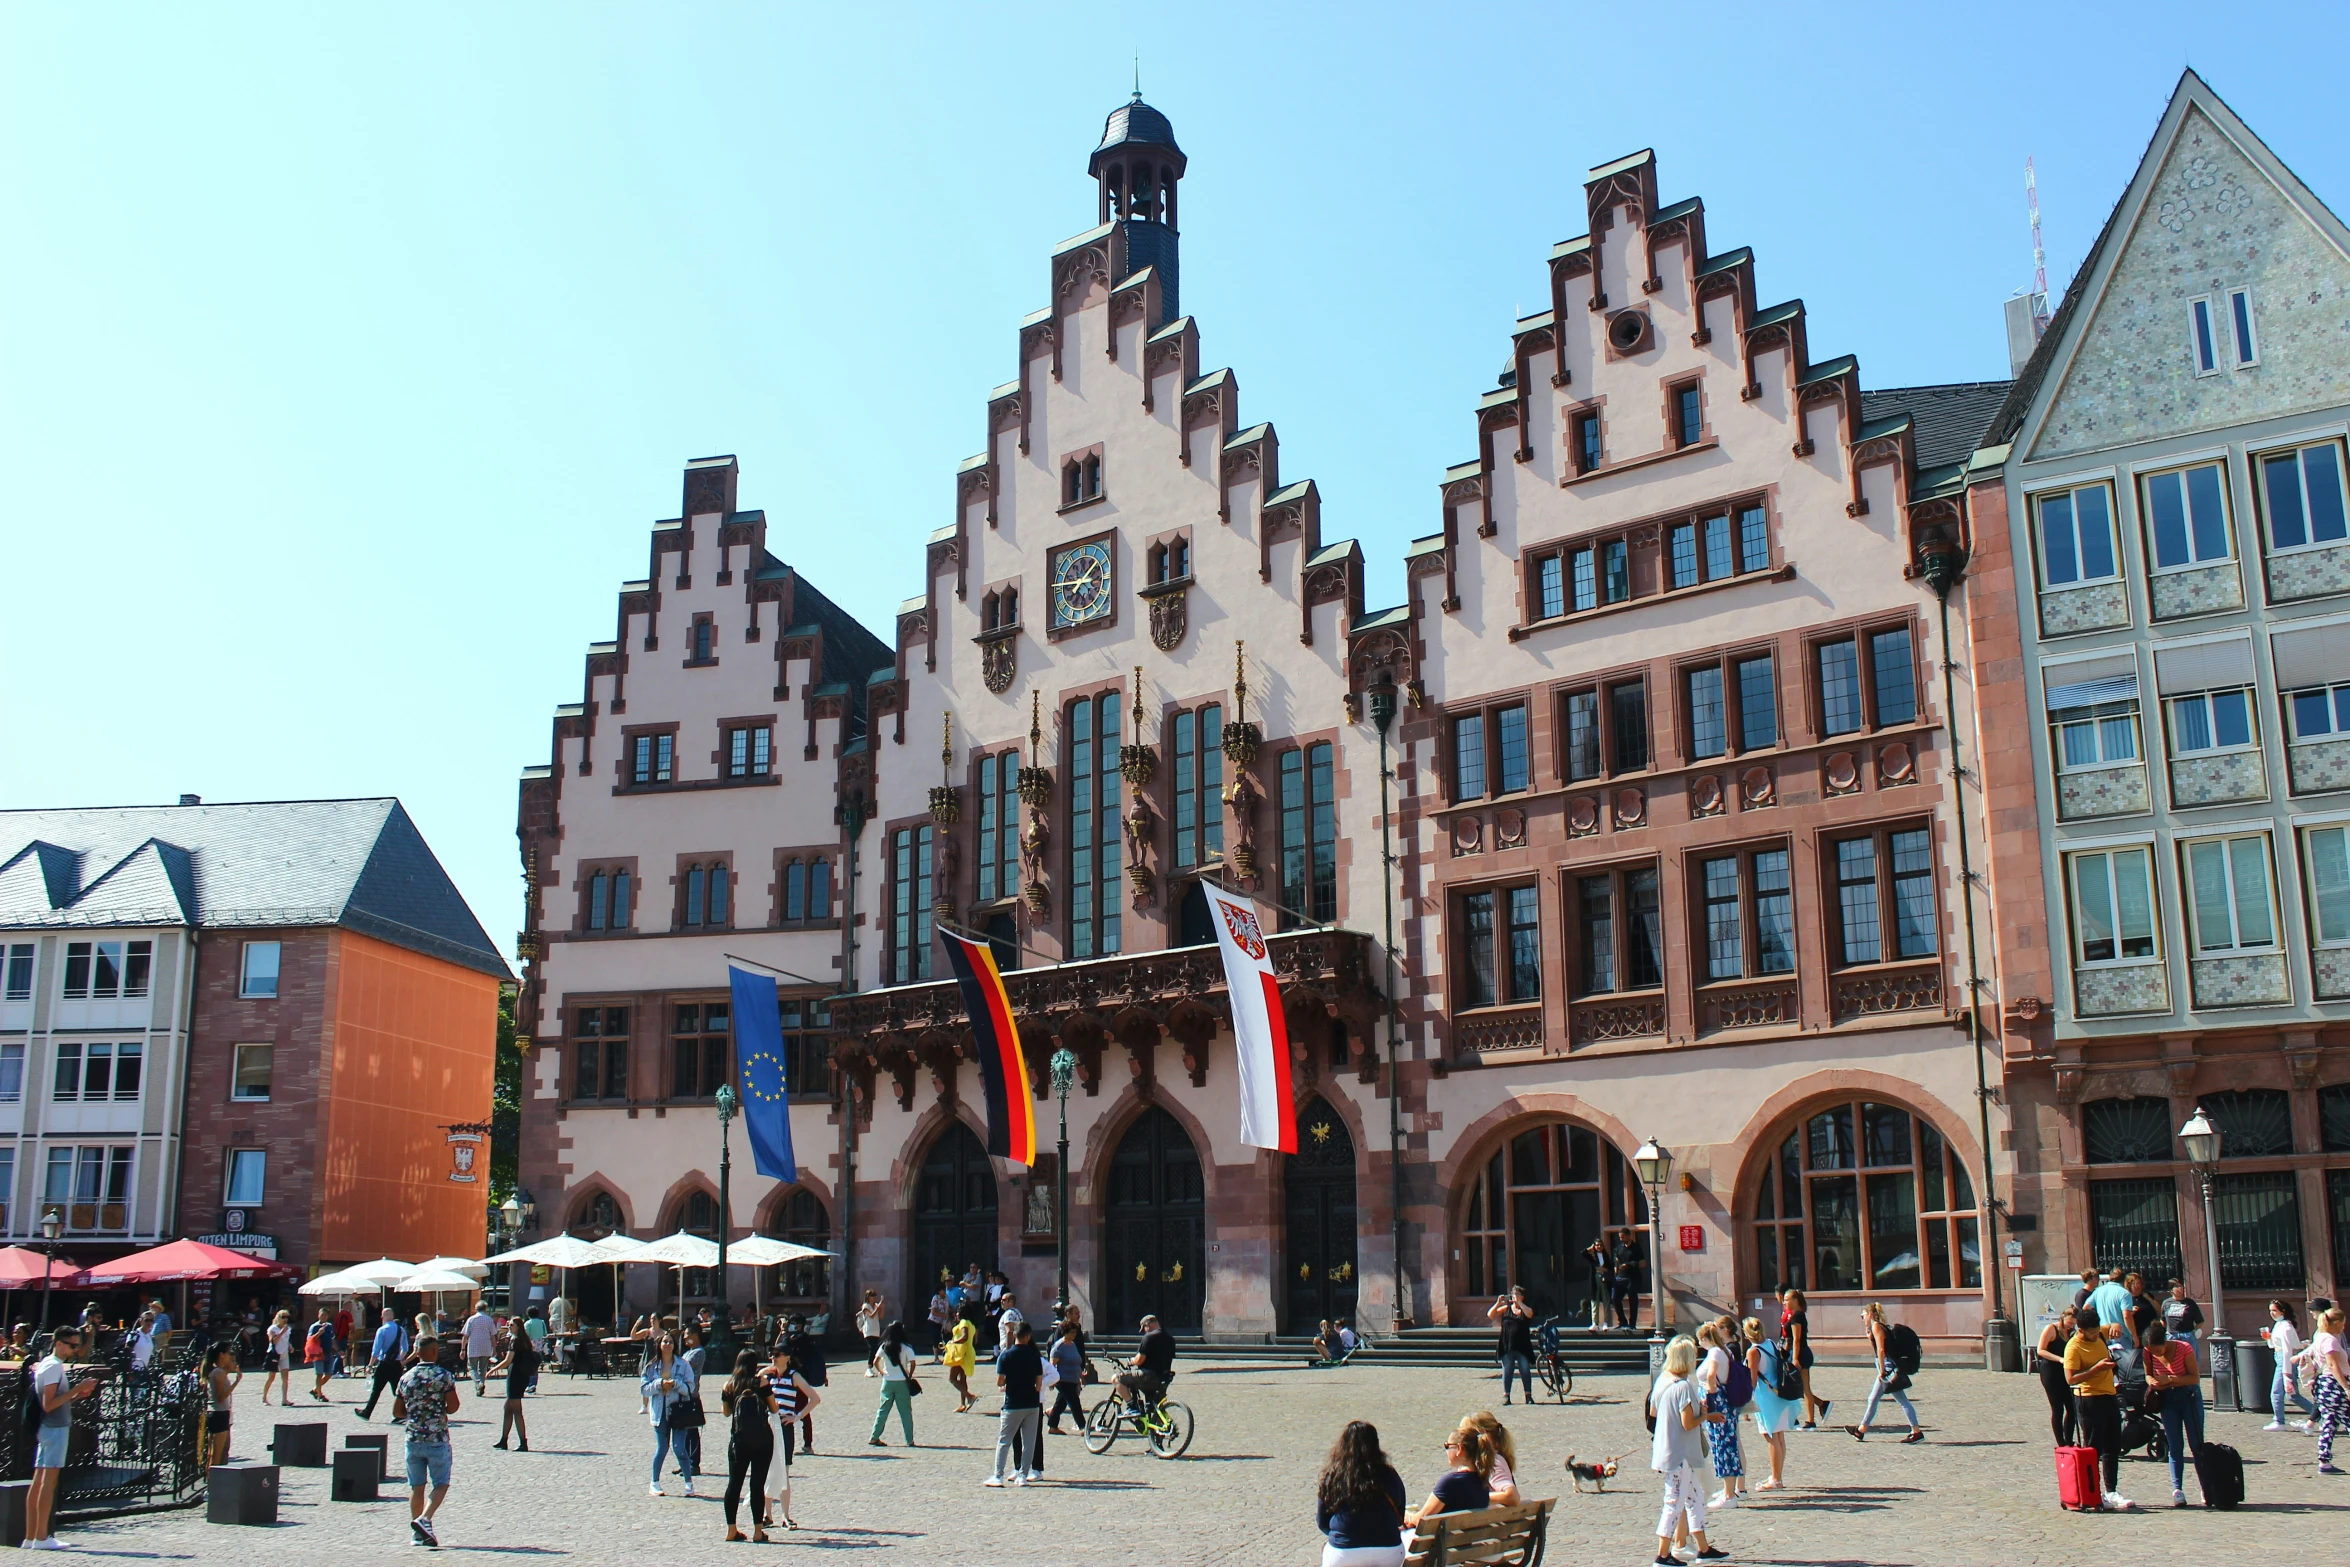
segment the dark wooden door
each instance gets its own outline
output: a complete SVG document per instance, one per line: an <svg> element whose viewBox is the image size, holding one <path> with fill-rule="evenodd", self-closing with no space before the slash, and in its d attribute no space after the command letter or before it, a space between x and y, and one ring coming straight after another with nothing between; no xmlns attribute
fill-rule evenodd
<svg viewBox="0 0 2350 1567"><path fill-rule="evenodd" d="M1357 1218L1355 1149L1343 1120L1318 1096L1298 1114L1299 1152L1285 1157L1285 1332L1311 1335L1322 1322L1352 1319L1357 1302Z"/></svg>
<svg viewBox="0 0 2350 1567"><path fill-rule="evenodd" d="M939 1287L942 1272L959 1276L973 1263L990 1272L998 1267L997 1186L993 1165L974 1133L959 1121L946 1128L933 1143L918 1176L914 1217L914 1269L903 1298L889 1303L890 1314L908 1322L925 1318L931 1296Z"/></svg>
<svg viewBox="0 0 2350 1567"><path fill-rule="evenodd" d="M1200 1332L1204 1299L1204 1185L1196 1149L1180 1125L1162 1109L1148 1110L1129 1128L1113 1157L1104 1214L1106 1274L1100 1332L1122 1335L1134 1332L1141 1316L1155 1313L1169 1332L1194 1337Z"/></svg>

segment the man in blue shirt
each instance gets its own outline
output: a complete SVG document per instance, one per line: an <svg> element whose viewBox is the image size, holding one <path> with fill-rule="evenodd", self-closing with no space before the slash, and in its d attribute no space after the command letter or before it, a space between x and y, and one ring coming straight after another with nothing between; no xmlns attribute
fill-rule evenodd
<svg viewBox="0 0 2350 1567"><path fill-rule="evenodd" d="M2099 1322L2108 1325L2108 1337L2114 1336L2111 1330L2114 1325L2119 1325L2121 1336L2128 1338L2131 1308L2136 1304L2124 1281L2127 1270L2117 1265L2106 1280L2090 1292L2088 1306L2096 1312Z"/></svg>
<svg viewBox="0 0 2350 1567"><path fill-rule="evenodd" d="M359 1411L361 1419L370 1419L379 1399L386 1389L396 1387L409 1349L408 1336L397 1315L387 1312L372 1342L373 1379L369 1396Z"/></svg>

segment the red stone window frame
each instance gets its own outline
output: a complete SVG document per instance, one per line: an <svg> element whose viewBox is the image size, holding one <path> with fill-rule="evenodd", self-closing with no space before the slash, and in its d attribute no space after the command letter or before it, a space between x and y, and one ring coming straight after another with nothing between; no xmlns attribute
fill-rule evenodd
<svg viewBox="0 0 2350 1567"><path fill-rule="evenodd" d="M981 595L981 635L1015 631L1021 626L1021 608L1022 586L1020 578L1012 578L983 588Z"/></svg>
<svg viewBox="0 0 2350 1567"><path fill-rule="evenodd" d="M1543 966L1542 889L1537 877L1522 875L1490 881L1456 885L1447 889L1450 916L1449 969L1454 1006L1463 1012L1536 1005L1542 1000L1541 970ZM1472 923L1481 905L1491 920L1484 938L1491 941L1492 984L1489 996L1477 982L1472 950L1480 938ZM1532 942L1533 970L1530 983L1524 983L1515 958L1517 939L1524 932Z"/></svg>
<svg viewBox="0 0 2350 1567"><path fill-rule="evenodd" d="M619 777L617 792L647 792L674 787L679 781L680 769L677 743L681 726L677 722L627 726L622 731L620 755L615 764Z"/></svg>
<svg viewBox="0 0 2350 1567"><path fill-rule="evenodd" d="M1783 834L1734 844L1714 845L1686 850L1683 863L1684 915L1689 942L1691 976L1697 990L1770 982L1795 983L1803 965L1803 929L1797 904L1797 848L1790 837ZM1707 865L1720 860L1735 860L1737 869L1735 904L1738 923L1740 972L1716 977L1712 972L1713 951L1710 936L1713 901L1707 879ZM1786 903L1787 968L1762 968L1762 902L1784 896ZM1759 873L1776 870L1761 863L1764 856L1783 856L1786 888L1763 890Z"/></svg>
<svg viewBox="0 0 2350 1567"><path fill-rule="evenodd" d="M564 1079L559 1085L566 1100L573 1103L622 1102L629 1100L629 1063L635 1008L626 1001L587 1000L565 997L564 1010L570 1059L566 1061Z"/></svg>
<svg viewBox="0 0 2350 1567"><path fill-rule="evenodd" d="M671 1103L713 1100L719 1085L733 1081L731 1000L725 992L665 996L666 1058L665 1098Z"/></svg>
<svg viewBox="0 0 2350 1567"><path fill-rule="evenodd" d="M1147 586L1165 586L1187 582L1192 578L1191 535L1189 529L1181 529L1167 534L1153 536L1145 546L1146 582Z"/></svg>
<svg viewBox="0 0 2350 1567"><path fill-rule="evenodd" d="M1704 377L1701 373L1670 378L1663 383L1665 423L1670 446L1676 450L1686 450L1702 444L1707 438L1709 427L1705 408ZM1694 425L1690 424L1689 415L1693 410L1696 417ZM1693 398L1695 403L1684 402L1685 396Z"/></svg>
<svg viewBox="0 0 2350 1567"><path fill-rule="evenodd" d="M1020 842L1022 806L1017 793L1018 774L1024 757L1017 746L972 755L975 850L974 882L976 903L993 905L1018 897L1021 884Z"/></svg>
<svg viewBox="0 0 2350 1567"><path fill-rule="evenodd" d="M1928 1115L1903 1102L1852 1097L1814 1103L1775 1124L1758 1142L1758 1167L1739 1194L1739 1220L1748 1227L1753 1290L1765 1293L1793 1284L1813 1297L1864 1298L1888 1292L1957 1292L1980 1299L1982 1257L1969 1267L1964 1252L1978 1243L1975 1179L1955 1144ZM1827 1215L1848 1217L1851 1228L1823 1238L1816 1229ZM1916 1259L1915 1276L1885 1270L1905 1253ZM1818 1267L1824 1253L1834 1258L1843 1276L1825 1278ZM1902 1136L1889 1121L1899 1115Z"/></svg>
<svg viewBox="0 0 2350 1567"><path fill-rule="evenodd" d="M774 715L754 715L720 719L718 729L718 747L711 755L717 778L724 783L764 783L776 777L779 754Z"/></svg>
<svg viewBox="0 0 2350 1567"><path fill-rule="evenodd" d="M1765 642L1709 651L1673 664L1676 733L1681 755L1691 766L1780 750L1787 744L1781 692L1782 660L1776 642ZM1772 661L1769 715L1772 737L1767 743L1748 744L1748 700L1742 677L1745 664L1765 657ZM1696 692L1699 674L1711 670L1719 682L1721 749L1699 755Z"/></svg>
<svg viewBox="0 0 2350 1567"><path fill-rule="evenodd" d="M1819 839L1821 899L1824 904L1828 966L1839 971L1941 962L1942 881L1938 840L1928 816L1910 816L1855 829L1822 833ZM1861 900L1861 882L1847 884L1844 845L1867 842L1872 848L1866 907L1873 911L1875 957L1852 958L1848 924ZM1902 881L1923 874L1930 924L1928 949L1906 954L1899 952L1898 905ZM1923 870L1904 873L1897 868L1893 839L1910 834L1924 835L1926 854Z"/></svg>
<svg viewBox="0 0 2350 1567"><path fill-rule="evenodd" d="M1572 866L1562 878L1563 931L1574 933L1564 952L1567 991L1572 999L1662 994L1669 979L1662 863L1654 854L1606 864ZM1631 912L1636 878L1644 875L1653 880L1657 922L1654 955L1657 976L1653 982L1631 983ZM1609 923L1610 972L1604 989L1593 982L1595 918L1603 912ZM1597 890L1586 883L1605 882L1605 910L1597 908Z"/></svg>
<svg viewBox="0 0 2350 1567"><path fill-rule="evenodd" d="M839 927L838 851L836 846L782 847L774 851L769 926L784 929L826 929Z"/></svg>
<svg viewBox="0 0 2350 1567"><path fill-rule="evenodd" d="M1105 447L1101 442L1063 454L1057 466L1060 486L1057 512L1065 514L1084 509L1105 500Z"/></svg>
<svg viewBox="0 0 2350 1567"><path fill-rule="evenodd" d="M716 667L720 661L718 647L719 637L713 612L701 612L693 615L688 629L687 656L682 662L683 667L690 668Z"/></svg>
<svg viewBox="0 0 2350 1567"><path fill-rule="evenodd" d="M1567 468L1575 477L1591 474L1606 466L1606 441L1605 396L1568 403L1562 412L1567 450Z"/></svg>
<svg viewBox="0 0 2350 1567"><path fill-rule="evenodd" d="M1803 637L1804 680L1809 721L1821 743L1908 726L1924 721L1928 685L1920 659L1923 643L1920 620L1913 612L1857 619L1808 631ZM1825 648L1851 642L1857 663L1859 724L1830 733L1828 728L1827 693L1822 654ZM1884 715L1884 693L1880 692L1875 638L1892 632L1906 632L1909 638L1910 714L1887 719Z"/></svg>
<svg viewBox="0 0 2350 1567"><path fill-rule="evenodd" d="M677 856L673 888L672 933L733 930L737 899L731 851L705 851Z"/></svg>
<svg viewBox="0 0 2350 1567"><path fill-rule="evenodd" d="M636 856L580 862L573 883L576 898L572 934L592 938L632 932L644 886Z"/></svg>
<svg viewBox="0 0 2350 1567"><path fill-rule="evenodd" d="M925 982L932 978L935 959L931 925L936 897L936 859L939 831L928 817L910 817L888 824L884 832L881 883L883 918L882 954L886 984L899 985Z"/></svg>
<svg viewBox="0 0 2350 1567"><path fill-rule="evenodd" d="M1554 762L1557 776L1569 787L1652 770L1658 764L1647 666L1634 666L1601 675L1590 681L1555 689ZM1588 700L1596 714L1597 771L1579 772L1575 748L1579 700ZM1637 692L1638 723L1636 751L1629 733L1629 705L1616 693L1626 690Z"/></svg>

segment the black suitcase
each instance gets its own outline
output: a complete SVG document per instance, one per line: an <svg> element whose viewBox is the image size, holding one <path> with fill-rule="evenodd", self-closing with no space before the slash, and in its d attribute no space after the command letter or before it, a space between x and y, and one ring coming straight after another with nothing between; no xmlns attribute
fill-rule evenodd
<svg viewBox="0 0 2350 1567"><path fill-rule="evenodd" d="M2195 1456L2195 1465L2200 1489L2207 1507L2230 1509L2237 1507L2245 1498L2243 1463L2238 1450L2223 1444L2205 1442Z"/></svg>

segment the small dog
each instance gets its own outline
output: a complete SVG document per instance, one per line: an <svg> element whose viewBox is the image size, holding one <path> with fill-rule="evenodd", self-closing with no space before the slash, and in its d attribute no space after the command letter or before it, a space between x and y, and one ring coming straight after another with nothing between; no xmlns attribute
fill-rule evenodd
<svg viewBox="0 0 2350 1567"><path fill-rule="evenodd" d="M1577 1493L1584 1493L1587 1482L1593 1492L1604 1494L1606 1481L1619 1473L1618 1459L1612 1457L1597 1463L1579 1463L1571 1452L1564 1463L1572 1478L1574 1488Z"/></svg>

